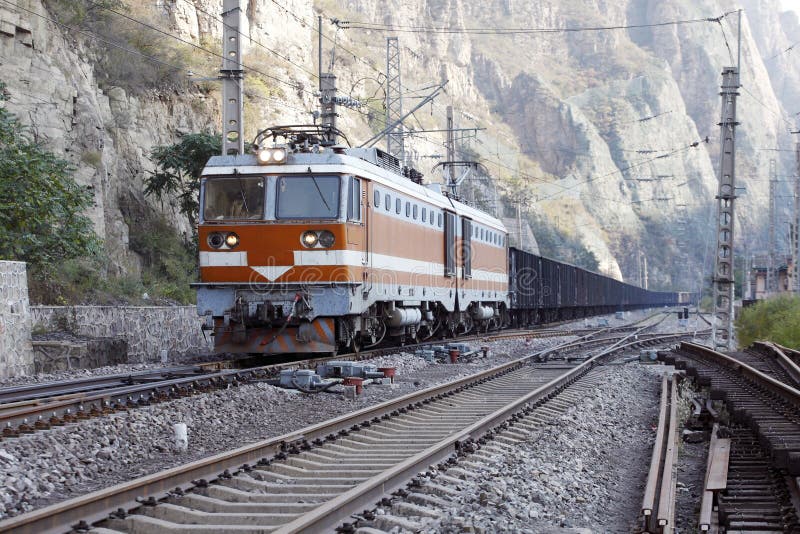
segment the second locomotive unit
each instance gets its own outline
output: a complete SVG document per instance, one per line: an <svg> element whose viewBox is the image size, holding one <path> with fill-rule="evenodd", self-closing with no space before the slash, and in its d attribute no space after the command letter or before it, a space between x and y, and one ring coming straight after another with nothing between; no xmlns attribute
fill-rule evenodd
<svg viewBox="0 0 800 534"><path fill-rule="evenodd" d="M203 172L200 196L198 314L208 317L206 328L213 330L216 351L239 353L333 353L341 349L356 350L386 341L404 342L500 328L512 324L530 324L617 310L678 303L677 294L650 292L597 274L508 247L508 233L500 220L444 194L438 185L422 185L417 174L401 168L397 159L375 148L346 148L326 145L312 128L281 127L266 130L254 154L211 157Z"/></svg>

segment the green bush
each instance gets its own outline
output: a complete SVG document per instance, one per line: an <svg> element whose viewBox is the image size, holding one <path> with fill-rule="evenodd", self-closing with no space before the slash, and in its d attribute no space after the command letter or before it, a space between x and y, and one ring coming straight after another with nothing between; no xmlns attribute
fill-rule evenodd
<svg viewBox="0 0 800 534"><path fill-rule="evenodd" d="M29 138L27 130L14 115L0 106L0 259L28 262L33 271L45 276L69 259L97 254L100 244L89 219L83 212L92 205L93 196L86 188L79 185L72 176L73 166ZM4 84L0 81L0 103L8 99Z"/></svg>
<svg viewBox="0 0 800 534"><path fill-rule="evenodd" d="M754 305L743 309L736 321L737 334L740 346L747 346L758 340L769 340L794 349L800 348L800 298L792 296L780 296L761 301Z"/></svg>

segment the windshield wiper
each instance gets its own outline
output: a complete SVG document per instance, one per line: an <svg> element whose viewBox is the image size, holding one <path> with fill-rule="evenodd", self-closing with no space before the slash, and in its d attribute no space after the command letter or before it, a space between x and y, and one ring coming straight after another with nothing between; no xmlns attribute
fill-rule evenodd
<svg viewBox="0 0 800 534"><path fill-rule="evenodd" d="M249 217L250 213L249 214L249 209L247 205L246 194L243 185L241 177L237 176L237 180L239 185L242 199L242 203L245 216Z"/></svg>
<svg viewBox="0 0 800 534"><path fill-rule="evenodd" d="M328 212L332 211L325 198L316 180L315 176L311 175L312 180L318 193Z"/></svg>

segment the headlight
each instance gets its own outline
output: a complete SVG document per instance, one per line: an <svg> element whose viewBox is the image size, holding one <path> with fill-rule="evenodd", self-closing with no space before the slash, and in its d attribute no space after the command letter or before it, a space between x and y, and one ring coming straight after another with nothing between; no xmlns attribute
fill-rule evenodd
<svg viewBox="0 0 800 534"><path fill-rule="evenodd" d="M208 235L207 240L208 245L212 248L217 249L221 248L225 242L225 238L222 233L214 232Z"/></svg>
<svg viewBox="0 0 800 534"><path fill-rule="evenodd" d="M286 148L282 148L265 148L257 150L257 157L259 164L280 164L285 163L287 156L287 152Z"/></svg>
<svg viewBox="0 0 800 534"><path fill-rule="evenodd" d="M307 231L302 234L301 240L304 246L309 248L313 248L318 243L319 239L317 233L313 231Z"/></svg>
<svg viewBox="0 0 800 534"><path fill-rule="evenodd" d="M322 247L327 248L332 247L335 241L335 237L333 233L327 230L324 230L319 233L319 243Z"/></svg>
<svg viewBox="0 0 800 534"><path fill-rule="evenodd" d="M261 164L265 164L269 163L271 157L271 153L269 149L263 149L258 151L257 156L258 162Z"/></svg>
<svg viewBox="0 0 800 534"><path fill-rule="evenodd" d="M239 237L236 233L230 232L232 233L228 233L225 239L225 244L231 249L235 247L239 244Z"/></svg>

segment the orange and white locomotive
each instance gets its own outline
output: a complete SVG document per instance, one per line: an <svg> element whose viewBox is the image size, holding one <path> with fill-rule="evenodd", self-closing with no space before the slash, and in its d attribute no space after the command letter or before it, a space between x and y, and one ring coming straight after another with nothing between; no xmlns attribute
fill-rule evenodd
<svg viewBox="0 0 800 534"><path fill-rule="evenodd" d="M353 350L392 339L399 342L494 328L509 323L507 231L499 220L443 194L437 185L420 185L418 175L404 176L396 158L374 148L347 148L326 145L313 129L287 127L268 130L260 139L286 140L283 144L258 149L255 154L211 157L203 172L200 195L199 254L201 282L197 284L198 313L207 317L207 328L213 330L216 351L242 353L332 353L345 347Z"/></svg>

